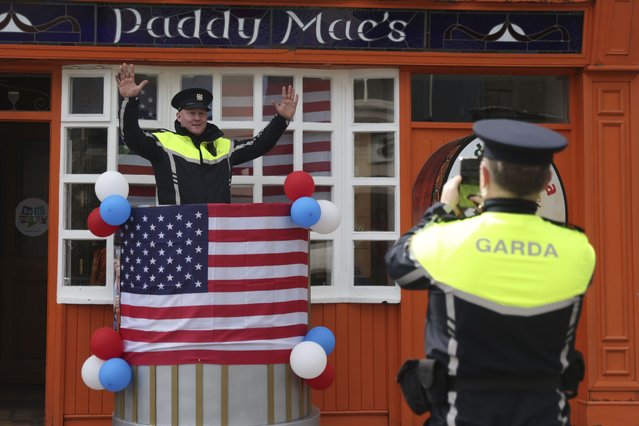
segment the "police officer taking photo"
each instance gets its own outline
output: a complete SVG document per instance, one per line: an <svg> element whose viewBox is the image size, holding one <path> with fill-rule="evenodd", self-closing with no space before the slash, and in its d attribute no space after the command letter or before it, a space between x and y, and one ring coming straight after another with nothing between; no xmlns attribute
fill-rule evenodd
<svg viewBox="0 0 639 426"><path fill-rule="evenodd" d="M195 88L182 90L173 97L171 104L176 110L175 131L163 129L152 131L143 131L138 124L138 96L148 81L136 83L134 65L124 63L115 77L123 100L120 109L120 129L125 144L136 153L151 162L155 174L158 204L230 203L232 167L262 156L272 148L283 134L296 110L298 99L293 86L283 87L281 101L273 104L277 113L257 136L244 140L232 140L225 138L222 131L215 125L207 122L209 106L214 96L207 89Z"/></svg>
<svg viewBox="0 0 639 426"><path fill-rule="evenodd" d="M430 411L426 425L539 426L570 424L569 399L575 396L584 372L583 360L575 348L575 335L585 293L592 279L595 263L595 253L585 234L575 227L551 221L536 215L539 193L550 183L552 155L564 149L568 142L560 134L537 125L507 119L492 119L475 122L473 132L485 144L479 172L481 203L479 214L464 219L458 206L461 176L453 177L444 185L440 202L429 207L420 223L401 236L385 257L388 273L404 289L429 291L425 341L426 359L407 361L397 376L409 406L419 414Z"/></svg>

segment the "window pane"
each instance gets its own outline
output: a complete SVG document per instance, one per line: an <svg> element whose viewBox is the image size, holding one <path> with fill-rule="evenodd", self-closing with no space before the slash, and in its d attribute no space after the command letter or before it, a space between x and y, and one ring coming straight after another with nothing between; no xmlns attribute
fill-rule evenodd
<svg viewBox="0 0 639 426"><path fill-rule="evenodd" d="M289 76L265 76L263 79L263 95L262 99L263 111L263 120L268 121L276 114L276 111L272 104L272 101L277 102L281 101L282 87L284 86L293 85L293 77Z"/></svg>
<svg viewBox="0 0 639 426"><path fill-rule="evenodd" d="M51 79L49 74L6 74L0 74L0 110L37 111L50 111L50 104Z"/></svg>
<svg viewBox="0 0 639 426"><path fill-rule="evenodd" d="M106 240L65 240L65 261L63 281L65 286L82 286L97 285L102 286L106 285Z"/></svg>
<svg viewBox="0 0 639 426"><path fill-rule="evenodd" d="M253 76L222 76L222 112L221 116L223 120L238 121L249 121L253 119Z"/></svg>
<svg viewBox="0 0 639 426"><path fill-rule="evenodd" d="M104 111L104 89L103 85L104 77L71 77L70 110L71 114L102 114Z"/></svg>
<svg viewBox="0 0 639 426"><path fill-rule="evenodd" d="M129 185L129 193L127 199L132 207L148 207L156 205L156 185L141 185L137 184L135 185Z"/></svg>
<svg viewBox="0 0 639 426"><path fill-rule="evenodd" d="M390 123L394 122L394 80L391 78L363 78L354 80L354 121L357 123Z"/></svg>
<svg viewBox="0 0 639 426"><path fill-rule="evenodd" d="M195 88L202 88L210 91L213 95L213 99L215 98L215 94L213 94L212 84L213 80L211 75L186 75L182 77L182 89ZM209 111L208 115L208 119L211 120L212 116L212 111Z"/></svg>
<svg viewBox="0 0 639 426"><path fill-rule="evenodd" d="M332 132L317 132L309 131L303 133L303 170L314 176L331 176L331 142Z"/></svg>
<svg viewBox="0 0 639 426"><path fill-rule="evenodd" d="M310 282L312 286L327 286L332 285L332 269L333 247L333 241L310 241Z"/></svg>
<svg viewBox="0 0 639 426"><path fill-rule="evenodd" d="M321 199L325 200L332 201L332 187L330 186L318 186L316 185L313 192L312 196L315 200L319 200Z"/></svg>
<svg viewBox="0 0 639 426"><path fill-rule="evenodd" d="M394 286L394 282L389 278L386 271L384 259L385 253L389 250L393 243L392 241L354 241L354 258L355 262L354 269L354 284L357 286Z"/></svg>
<svg viewBox="0 0 639 426"><path fill-rule="evenodd" d="M99 174L106 171L107 163L107 128L67 128L67 148L66 173L77 174Z"/></svg>
<svg viewBox="0 0 639 426"><path fill-rule="evenodd" d="M99 207L100 202L95 193L95 184L65 184L66 193L65 228L70 230L79 229L88 229L87 220L90 213L94 208Z"/></svg>
<svg viewBox="0 0 639 426"><path fill-rule="evenodd" d="M520 75L506 76L482 75L439 75L422 74L412 76L411 91L412 121L457 122L472 122L480 119L493 118L507 118L523 120L531 122L568 122L569 81L567 76L524 76Z"/></svg>
<svg viewBox="0 0 639 426"><path fill-rule="evenodd" d="M253 185L231 185L231 203L235 204L242 203L253 203Z"/></svg>
<svg viewBox="0 0 639 426"><path fill-rule="evenodd" d="M120 173L134 175L154 175L153 169L151 163L147 160L136 154L134 151L130 150L121 137L121 133L118 128L118 143L117 168Z"/></svg>
<svg viewBox="0 0 639 426"><path fill-rule="evenodd" d="M284 191L284 187L277 185L265 185L263 188L263 202L266 203L282 203L280 202L290 203L290 201L286 195Z"/></svg>
<svg viewBox="0 0 639 426"><path fill-rule="evenodd" d="M241 140L250 139L253 137L253 133L251 129L236 129L234 130L224 130L224 137L233 140ZM246 162L232 167L232 175L253 175L253 160Z"/></svg>
<svg viewBox="0 0 639 426"><path fill-rule="evenodd" d="M331 122L331 80L328 78L303 78L303 122Z"/></svg>
<svg viewBox="0 0 639 426"><path fill-rule="evenodd" d="M210 75L184 75L181 79L181 84L182 90L192 88L202 88L213 92L212 87L213 77Z"/></svg>
<svg viewBox="0 0 639 426"><path fill-rule="evenodd" d="M355 177L393 177L395 173L394 152L394 133L390 132L383 133L354 133L354 173Z"/></svg>
<svg viewBox="0 0 639 426"><path fill-rule="evenodd" d="M157 110L158 106L157 104L158 96L158 76L155 75L137 73L135 78L138 85L142 80L147 80L148 82L141 91L138 97L139 101L138 118L142 120L157 120L158 118ZM120 95L118 105L120 105L123 99Z"/></svg>
<svg viewBox="0 0 639 426"><path fill-rule="evenodd" d="M263 176L285 176L292 172L293 172L293 131L285 131L277 143L268 153L263 156Z"/></svg>
<svg viewBox="0 0 639 426"><path fill-rule="evenodd" d="M394 212L395 200L393 187L371 186L359 186L354 188L355 223L354 224L356 232L374 231L394 231L394 222L395 224Z"/></svg>

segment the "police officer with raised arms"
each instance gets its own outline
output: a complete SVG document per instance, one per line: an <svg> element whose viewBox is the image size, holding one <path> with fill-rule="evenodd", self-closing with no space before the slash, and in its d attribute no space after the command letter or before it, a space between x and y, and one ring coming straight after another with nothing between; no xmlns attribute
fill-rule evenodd
<svg viewBox="0 0 639 426"><path fill-rule="evenodd" d="M229 203L231 199L230 189L232 174L232 166L252 160L265 154L275 145L287 127L296 110L298 98L292 86L282 87L282 99L273 105L277 113L265 128L255 137L245 140L231 140L223 137L222 131L215 125L207 122L209 107L213 97L209 90L196 88L182 90L173 97L171 104L177 111L174 132L168 130L144 131L139 127L137 97L148 81L136 83L134 65L124 63L115 77L123 100L120 112L120 128L125 144L136 153L151 162L154 170L159 204Z"/></svg>
<svg viewBox="0 0 639 426"><path fill-rule="evenodd" d="M534 124L503 119L477 121L472 128L485 145L480 166L481 213L464 219L458 209L460 176L453 177L444 185L440 202L429 207L420 223L403 235L386 254L388 274L404 289L429 290L425 343L426 359L406 362L397 376L407 401L415 412L431 411L427 425L537 426L566 425L570 423L568 399L576 395L578 383L583 377L583 360L575 348L575 333L585 293L592 279L595 263L595 253L585 234L572 226L553 222L536 215L538 196L550 181L552 156L566 147L567 141L558 133Z"/></svg>

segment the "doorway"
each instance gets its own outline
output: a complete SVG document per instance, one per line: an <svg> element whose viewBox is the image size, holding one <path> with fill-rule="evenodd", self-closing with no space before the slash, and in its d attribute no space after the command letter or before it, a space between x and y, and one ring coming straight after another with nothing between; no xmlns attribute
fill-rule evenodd
<svg viewBox="0 0 639 426"><path fill-rule="evenodd" d="M0 338L0 424L41 424L44 416L44 397L46 342L47 274L49 178L50 129L48 123L27 122L0 122Z"/></svg>

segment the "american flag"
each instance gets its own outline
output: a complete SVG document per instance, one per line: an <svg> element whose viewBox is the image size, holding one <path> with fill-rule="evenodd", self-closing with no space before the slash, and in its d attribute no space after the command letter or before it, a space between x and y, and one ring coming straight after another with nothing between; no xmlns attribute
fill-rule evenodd
<svg viewBox="0 0 639 426"><path fill-rule="evenodd" d="M290 203L274 203L270 204L211 204L134 208L130 219L122 227L120 285L120 332L125 344L124 358L132 365L158 365L196 363L229 364L258 364L287 363L293 347L302 340L307 330L308 310L308 231L295 225L290 218Z"/></svg>

